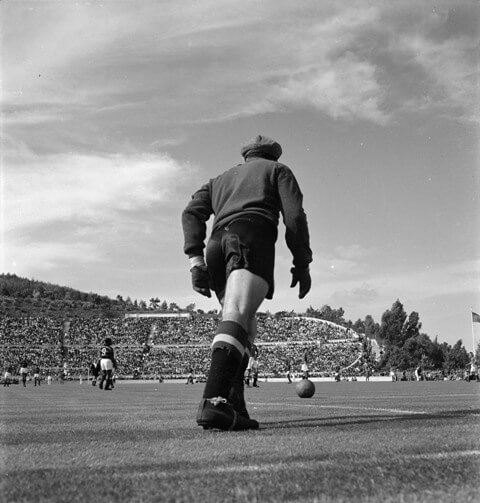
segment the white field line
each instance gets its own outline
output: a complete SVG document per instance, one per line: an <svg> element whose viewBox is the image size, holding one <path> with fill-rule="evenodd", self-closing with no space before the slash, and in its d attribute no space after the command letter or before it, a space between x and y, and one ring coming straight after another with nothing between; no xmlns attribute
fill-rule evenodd
<svg viewBox="0 0 480 503"><path fill-rule="evenodd" d="M480 456L480 450L471 450L469 451L454 451L446 452L428 453L424 453L408 455L404 455L401 457L408 459L447 459L454 458L467 457Z"/></svg>
<svg viewBox="0 0 480 503"><path fill-rule="evenodd" d="M304 461L288 461L290 462L267 463L251 465L244 465L222 466L213 467L211 470L206 469L202 470L208 473L227 473L250 472L269 472L273 470L290 470L293 468L303 468L308 464ZM315 467L322 466L334 465L335 463L331 461L321 460L314 460L313 463Z"/></svg>
<svg viewBox="0 0 480 503"><path fill-rule="evenodd" d="M260 473L264 472L269 473L283 471L290 471L295 468L311 470L315 470L320 467L335 466L344 466L343 460L341 463L334 460L311 460L307 461L288 461L286 462L280 461L276 463L264 463L244 465L216 466L210 468L188 469L188 474L198 476L214 474L237 473ZM403 455L399 454L395 456L397 460L404 459L421 459L432 460L465 458L477 456L480 456L480 451L473 450L471 451L458 451ZM155 472L156 477L168 478L173 477L173 472Z"/></svg>
<svg viewBox="0 0 480 503"><path fill-rule="evenodd" d="M394 414L400 414L423 415L428 413L424 411L416 411L387 408L368 407L348 406L326 405L312 404L296 403L294 404L285 402L281 403L261 403L249 402L249 405L270 406L278 406L283 407L288 406L298 408L298 407L333 409L358 410L362 410L378 412L386 412Z"/></svg>
<svg viewBox="0 0 480 503"><path fill-rule="evenodd" d="M326 460L313 460L311 461L297 461L270 463L251 465L237 465L222 467L218 466L211 469L201 469L200 472L213 473L226 473L249 472L268 472L274 470L279 470L297 468L315 468L319 466L331 466L338 463ZM463 451L443 452L419 454L407 455L398 455L398 458L413 459L444 459L480 456L480 451Z"/></svg>
<svg viewBox="0 0 480 503"><path fill-rule="evenodd" d="M285 470L290 470L293 468L308 468L313 469L319 466L332 466L338 464L334 461L318 460L310 461L297 461L270 463L251 465L237 465L222 467L217 466L210 469L202 469L200 473L231 473L254 472L267 472ZM407 455L398 455L398 458L411 459L449 459L467 457L480 456L480 451L472 450L474 451L461 451L443 452L419 454Z"/></svg>
<svg viewBox="0 0 480 503"><path fill-rule="evenodd" d="M366 397L361 396L359 397L348 397L353 400L357 399L366 400L364 399L373 400L379 400L387 398L393 398L391 399L400 398L418 398L422 399L429 398L446 398L469 397L480 398L480 393L464 393L460 394L454 393L456 394L438 394L416 395L412 394L386 395L381 395Z"/></svg>
<svg viewBox="0 0 480 503"><path fill-rule="evenodd" d="M260 472L268 472L286 470L290 470L293 468L314 469L320 466L333 466L338 464L337 462L325 460L313 460L309 461L295 461L272 463L257 464L251 465L235 465L223 467L219 466L206 469L195 470L196 474L211 473L231 473ZM412 459L425 459L429 460L444 459L450 459L467 457L480 456L480 451L472 450L474 451L456 451L406 455L399 454L397 458Z"/></svg>

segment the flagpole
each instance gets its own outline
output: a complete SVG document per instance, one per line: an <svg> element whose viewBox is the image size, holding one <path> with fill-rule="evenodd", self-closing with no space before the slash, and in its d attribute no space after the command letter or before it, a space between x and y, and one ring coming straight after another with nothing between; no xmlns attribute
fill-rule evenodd
<svg viewBox="0 0 480 503"><path fill-rule="evenodd" d="M473 314L473 309L471 306L471 316L470 316L472 331L472 348L473 348L472 352L474 356L476 356L475 337L474 329Z"/></svg>

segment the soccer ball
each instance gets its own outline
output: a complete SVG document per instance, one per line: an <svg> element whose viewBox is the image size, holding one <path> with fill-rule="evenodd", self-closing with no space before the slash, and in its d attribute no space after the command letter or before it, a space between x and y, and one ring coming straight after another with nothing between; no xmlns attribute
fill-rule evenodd
<svg viewBox="0 0 480 503"><path fill-rule="evenodd" d="M296 389L297 395L301 398L310 398L314 395L315 391L315 386L313 382L308 379L303 379L296 384Z"/></svg>

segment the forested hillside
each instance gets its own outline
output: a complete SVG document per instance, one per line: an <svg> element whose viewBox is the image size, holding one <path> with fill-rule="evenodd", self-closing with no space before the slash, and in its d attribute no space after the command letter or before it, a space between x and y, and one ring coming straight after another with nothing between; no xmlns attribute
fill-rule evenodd
<svg viewBox="0 0 480 503"><path fill-rule="evenodd" d="M62 318L70 316L97 317L113 317L122 316L125 311L123 303L94 293L86 293L67 287L61 286L32 279L21 278L13 274L1 274L0 279L0 315L14 317L39 316L47 316L55 318Z"/></svg>

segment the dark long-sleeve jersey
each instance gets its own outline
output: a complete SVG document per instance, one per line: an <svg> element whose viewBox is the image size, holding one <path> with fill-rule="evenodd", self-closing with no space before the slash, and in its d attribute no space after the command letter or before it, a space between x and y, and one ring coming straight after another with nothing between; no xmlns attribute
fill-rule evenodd
<svg viewBox="0 0 480 503"><path fill-rule="evenodd" d="M243 216L254 215L263 217L277 227L281 213L286 229L285 237L287 245L293 256L293 264L300 268L307 267L312 260L312 253L309 243L309 233L307 220L303 207L303 196L296 179L289 167L280 163L261 158L253 158L242 164L232 168L203 185L192 197L182 214L182 222L184 234L184 252L190 257L203 255L206 235L206 223L213 213L214 217L212 232Z"/></svg>

